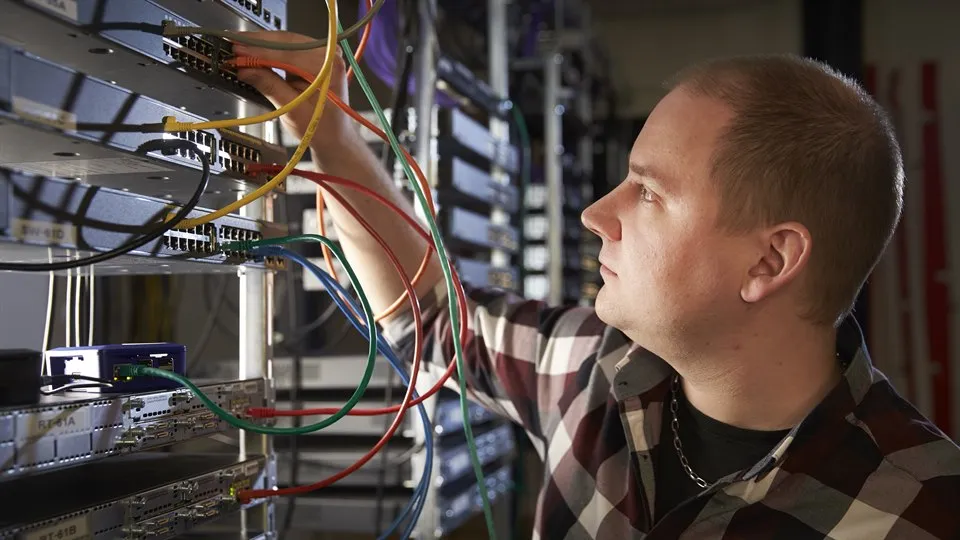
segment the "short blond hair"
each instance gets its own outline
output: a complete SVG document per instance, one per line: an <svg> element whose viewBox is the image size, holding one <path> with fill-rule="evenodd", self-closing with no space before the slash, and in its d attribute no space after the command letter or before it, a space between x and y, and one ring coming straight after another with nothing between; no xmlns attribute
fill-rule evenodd
<svg viewBox="0 0 960 540"><path fill-rule="evenodd" d="M707 62L681 72L669 85L695 94L720 99L733 109L734 117L721 136L713 161L713 175L721 184L721 227L739 231L795 220L809 229L813 239L807 282L811 292L807 316L825 324L838 324L850 311L862 287L893 235L902 210L904 176L901 152L890 119L881 106L854 80L842 75L821 62L789 55L726 58Z"/></svg>

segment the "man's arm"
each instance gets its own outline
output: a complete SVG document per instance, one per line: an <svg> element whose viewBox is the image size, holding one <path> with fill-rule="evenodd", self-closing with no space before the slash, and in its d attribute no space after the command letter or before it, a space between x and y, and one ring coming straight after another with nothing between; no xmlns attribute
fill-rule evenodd
<svg viewBox="0 0 960 540"><path fill-rule="evenodd" d="M626 339L599 321L593 309L572 307L556 308L500 291L467 287L467 338L463 344L468 387L473 398L493 410L523 425L532 436L543 439L564 413L558 405L563 395L581 377L605 376L609 370L598 368L603 351L619 352ZM310 149L323 171L354 180L386 197L408 213L413 210L360 137L352 120L328 103ZM375 241L341 206L327 199L344 250L376 311L382 311L405 292L400 280ZM417 288L424 312L425 360L435 374L443 371L454 360L452 327L447 308L447 295L438 261L435 256ZM414 276L427 245L401 218L366 196L348 189L336 188L385 239L401 261L408 277ZM285 81L269 70L241 70L240 77L278 105L289 102L306 87L305 83ZM295 64L309 73L318 73L322 67L323 50L295 52L266 50L237 46L236 53ZM409 353L413 334L412 317L406 306L383 324L388 338L396 344L399 354ZM285 125L301 137L306 128L315 100L284 117ZM339 96L347 96L344 65L341 59L335 68L331 89ZM305 40L302 36L277 32L260 34L268 39Z"/></svg>
<svg viewBox="0 0 960 540"><path fill-rule="evenodd" d="M326 173L355 181L375 191L409 214L414 214L411 205L393 183L359 133L355 122L328 101L325 106L320 125L310 146L314 161ZM324 197L335 225L341 245L364 289L374 311L380 313L406 292L396 271L377 243L343 207L331 197ZM336 191L381 235L397 256L409 278L414 276L428 245L404 220L375 200L354 190L337 186ZM239 72L240 78L252 85L278 106L293 100L307 85L299 81L288 83L270 70L244 69ZM238 55L246 55L292 63L311 73L319 73L323 63L323 49L290 52L251 48L238 45L235 49ZM317 101L312 99L283 118L284 124L298 136L303 136ZM433 255L416 290L421 295L435 287L443 277L437 258ZM348 103L344 60L338 56L330 89ZM300 41L309 39L299 35L279 32L253 34L266 39ZM409 304L403 303L401 310L408 309Z"/></svg>

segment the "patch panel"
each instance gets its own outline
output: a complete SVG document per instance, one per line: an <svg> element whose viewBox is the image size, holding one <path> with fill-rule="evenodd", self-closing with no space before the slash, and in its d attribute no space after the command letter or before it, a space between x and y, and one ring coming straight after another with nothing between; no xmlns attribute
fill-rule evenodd
<svg viewBox="0 0 960 540"><path fill-rule="evenodd" d="M220 247L222 243L237 241L257 241L263 239L263 234L259 231L244 227L225 225L220 226L208 223L189 229L175 229L165 234L162 241L165 248L170 251L207 258L216 256L223 257L226 262L240 262L249 263L261 261L261 258L248 251L232 250L225 250ZM269 256L262 258L262 262L267 268L280 270L286 268L286 260L280 257Z"/></svg>
<svg viewBox="0 0 960 540"><path fill-rule="evenodd" d="M212 26L223 29L252 30L249 20L233 11L211 2L189 2L182 0L170 0L173 12L149 0L73 0L65 3L76 7L72 10L56 9L65 2L50 2L31 0L0 0L0 34L20 43L29 43L31 52L101 79L115 82L119 85L177 106L206 118L236 117L262 113L272 109L268 101L258 93L231 83L220 77L187 70L163 51L164 39L155 33L166 21L193 27L195 22L178 14L185 8L195 7L199 11L210 10L219 14L222 20Z"/></svg>
<svg viewBox="0 0 960 540"><path fill-rule="evenodd" d="M190 36L163 37L163 51L172 60L188 69L205 75L219 77L228 85L247 92L256 92L253 87L239 80L235 69L223 64L234 56L231 43L222 38Z"/></svg>
<svg viewBox="0 0 960 540"><path fill-rule="evenodd" d="M175 537L226 514L241 509L235 495L240 489L265 487L269 464L266 458L259 457L238 461L235 455L150 454L144 453L95 463L45 474L23 477L0 484L0 500L5 510L0 519L0 539L81 538L92 540L164 540ZM51 485L77 486L69 490L50 490Z"/></svg>
<svg viewBox="0 0 960 540"><path fill-rule="evenodd" d="M187 390L167 390L111 396L69 392L54 396L46 396L34 406L0 408L0 478L17 477L117 455L144 451L225 431L229 426L207 410L198 398ZM249 406L267 406L265 383L261 378L201 386L201 390L221 407L241 416Z"/></svg>
<svg viewBox="0 0 960 540"><path fill-rule="evenodd" d="M5 260L28 262L48 261L50 247L55 258L74 256L77 251L103 251L113 249L128 241L131 235L142 234L170 212L169 200L134 195L123 191L86 185L75 181L23 174L0 167L0 199L7 199L7 223L0 223L0 252ZM218 248L221 242L236 239L250 240L263 238L267 232L279 235L285 232L283 227L233 215L228 215L192 229L176 229L169 231L161 238L125 256L98 267L98 274L184 272L235 272L235 265L280 269L286 268L285 260L274 258L260 260L247 253L236 252L224 253ZM140 264L153 256L165 259L161 265ZM192 218L208 214L209 210L197 209L188 216Z"/></svg>

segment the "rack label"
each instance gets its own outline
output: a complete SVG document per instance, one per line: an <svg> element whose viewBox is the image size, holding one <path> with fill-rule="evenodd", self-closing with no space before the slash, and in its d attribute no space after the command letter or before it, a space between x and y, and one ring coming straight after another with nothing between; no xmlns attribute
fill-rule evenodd
<svg viewBox="0 0 960 540"><path fill-rule="evenodd" d="M19 96L13 96L12 104L14 112L23 117L30 120L57 128L64 131L76 131L77 125L77 119L75 114Z"/></svg>
<svg viewBox="0 0 960 540"><path fill-rule="evenodd" d="M28 533L24 536L24 540L88 540L92 538L89 528L87 516L76 517L42 529Z"/></svg>
<svg viewBox="0 0 960 540"><path fill-rule="evenodd" d="M29 414L19 417L20 422L18 428L18 439L30 439L53 436L74 432L89 431L91 427L89 408L82 408L48 411Z"/></svg>
<svg viewBox="0 0 960 540"><path fill-rule="evenodd" d="M64 223L53 223L28 219L14 218L11 222L12 237L24 242L54 245L76 245L76 228L72 225Z"/></svg>

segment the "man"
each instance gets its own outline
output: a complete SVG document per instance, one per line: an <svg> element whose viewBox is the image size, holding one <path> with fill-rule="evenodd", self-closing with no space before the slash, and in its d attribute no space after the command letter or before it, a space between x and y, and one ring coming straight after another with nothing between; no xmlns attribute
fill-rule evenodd
<svg viewBox="0 0 960 540"><path fill-rule="evenodd" d="M629 174L613 191L583 212L583 223L604 240L600 260L604 281L595 308L551 307L495 290L469 288L470 336L465 346L470 396L524 426L545 462L544 487L537 506L536 537L545 539L734 538L930 539L960 537L960 452L950 440L899 396L872 365L849 308L895 230L902 206L903 174L900 152L887 116L860 87L820 64L786 55L713 61L681 73L650 116L631 151ZM410 210L347 117L328 106L312 146L316 160L328 172L360 181ZM404 291L376 245L339 206L331 205L341 241L375 308L382 311ZM426 356L436 369L453 359L452 340L440 270L435 262L419 290L431 333ZM398 219L365 197L342 192L386 238L412 276L426 245ZM289 102L304 86L259 69L240 74L275 103ZM238 47L240 53L292 62L312 73L320 72L322 52L276 52ZM410 344L410 314L396 316L385 325L395 343ZM306 106L285 118L289 127L302 134L311 112ZM340 96L347 95L342 62L331 86Z"/></svg>

